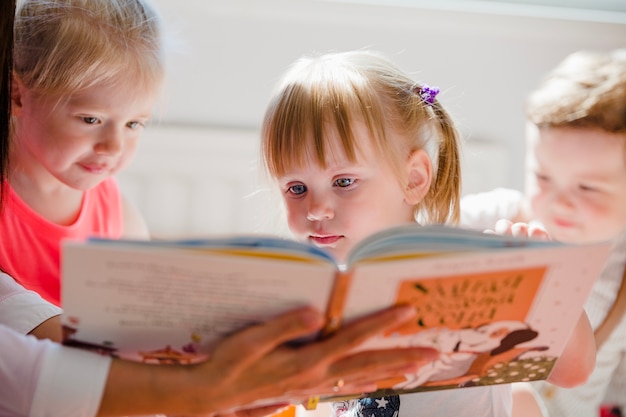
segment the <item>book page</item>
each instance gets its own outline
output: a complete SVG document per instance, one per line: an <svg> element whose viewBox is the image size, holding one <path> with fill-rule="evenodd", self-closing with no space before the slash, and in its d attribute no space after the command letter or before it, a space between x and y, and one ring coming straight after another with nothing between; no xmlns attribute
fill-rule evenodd
<svg viewBox="0 0 626 417"><path fill-rule="evenodd" d="M440 350L440 358L424 367L415 374L391 381L381 382L380 386L409 391L546 379L583 310L583 305L608 255L607 245L585 246L562 246L547 248L520 248L447 254L417 259L400 259L358 264L352 272L352 289L346 302L344 318L346 322L375 310L402 303L412 304L418 313L415 321L365 344L361 349L420 346L431 347Z"/></svg>
<svg viewBox="0 0 626 417"><path fill-rule="evenodd" d="M62 299L64 309L63 322L65 331L76 346L89 347L129 359L158 363L190 363L204 358L212 343L230 333L250 324L261 322L273 316L299 306L310 305L324 311L332 287L335 270L332 264L270 258L264 258L257 253L252 257L212 253L185 249L117 247L109 243L105 245L80 246L68 245L64 248Z"/></svg>
<svg viewBox="0 0 626 417"><path fill-rule="evenodd" d="M410 223L383 230L369 236L357 244L350 253L347 264L351 265L358 262L389 258L408 257L422 257L440 254L447 252L460 252L508 249L515 247L525 248L529 247L542 248L551 248L563 245L556 241L536 239L530 239L526 237L500 234L488 234L475 230L439 225L428 225L424 226L416 223Z"/></svg>

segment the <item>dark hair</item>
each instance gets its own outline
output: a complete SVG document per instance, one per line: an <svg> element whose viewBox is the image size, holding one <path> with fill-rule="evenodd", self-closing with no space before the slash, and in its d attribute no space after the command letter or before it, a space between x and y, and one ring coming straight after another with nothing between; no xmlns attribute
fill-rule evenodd
<svg viewBox="0 0 626 417"><path fill-rule="evenodd" d="M0 2L0 209L3 198L4 182L6 175L8 158L10 119L11 91L13 38L14 16L15 16L16 0L8 0Z"/></svg>

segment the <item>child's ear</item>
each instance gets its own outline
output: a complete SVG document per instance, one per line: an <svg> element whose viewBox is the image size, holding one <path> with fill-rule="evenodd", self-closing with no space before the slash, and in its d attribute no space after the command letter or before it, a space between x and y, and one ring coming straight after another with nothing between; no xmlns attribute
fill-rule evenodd
<svg viewBox="0 0 626 417"><path fill-rule="evenodd" d="M406 170L407 176L407 183L405 191L405 200L408 204L413 205L420 203L429 190L432 180L432 165L431 160L427 153L423 150L414 150L408 158Z"/></svg>
<svg viewBox="0 0 626 417"><path fill-rule="evenodd" d="M17 115L21 112L23 100L23 95L25 87L18 77L13 73L12 77L11 92L11 115Z"/></svg>

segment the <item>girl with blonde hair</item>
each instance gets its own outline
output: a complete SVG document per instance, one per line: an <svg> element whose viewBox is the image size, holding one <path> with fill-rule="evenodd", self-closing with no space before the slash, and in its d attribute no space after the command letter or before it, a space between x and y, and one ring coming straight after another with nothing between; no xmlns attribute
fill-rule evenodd
<svg viewBox="0 0 626 417"><path fill-rule="evenodd" d="M461 179L460 158L460 138L452 119L437 98L439 89L414 80L378 53L367 51L352 51L302 58L293 65L278 85L266 112L262 132L262 156L268 172L280 190L286 210L288 226L295 238L326 249L340 261L345 262L350 250L368 235L390 227L412 222L454 224L458 221ZM336 416L401 417L432 416L511 416L511 386L503 384L373 398L366 398L334 404ZM593 357L593 340L587 321L581 320L573 337L558 362L550 378L566 386L589 374L593 364L578 359Z"/></svg>
<svg viewBox="0 0 626 417"><path fill-rule="evenodd" d="M142 217L122 195L113 176L131 162L141 133L151 116L164 76L163 47L161 22L153 6L144 0L25 0L17 12L15 26L10 153L2 212L0 216L0 267L26 288L34 290L55 305L60 305L60 240L65 239L80 239L90 236L148 238L148 232Z"/></svg>

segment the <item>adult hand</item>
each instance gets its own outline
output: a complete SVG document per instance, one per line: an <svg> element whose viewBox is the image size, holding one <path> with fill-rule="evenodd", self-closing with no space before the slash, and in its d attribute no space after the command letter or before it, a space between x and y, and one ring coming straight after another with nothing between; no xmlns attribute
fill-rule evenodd
<svg viewBox="0 0 626 417"><path fill-rule="evenodd" d="M222 343L214 352L212 359L218 375L228 375L227 380L222 380L220 386L223 394L215 396L224 400L217 409L239 408L248 404L267 404L273 402L299 403L312 395L336 393L336 382L342 380L341 394L368 392L376 389L375 381L413 371L436 356L436 351L427 348L407 349L392 349L381 351L353 352L356 347L369 338L405 322L414 317L414 310L409 307L400 307L371 316L345 327L328 339L298 347L286 347L283 343L309 334L320 329L323 324L323 316L310 309L304 309L284 315L271 322L250 328Z"/></svg>
<svg viewBox="0 0 626 417"><path fill-rule="evenodd" d="M340 394L367 392L376 389L374 381L413 372L427 361L435 358L438 352L429 348L391 349L378 351L354 352L355 348L369 338L414 318L414 309L405 305L381 312L352 323L326 339L298 347L288 346L286 342L306 336L321 329L324 321L323 315L310 308L303 308L287 313L265 323L250 327L226 339L217 346L208 360L200 364L185 366L148 366L149 375L145 375L146 365L117 361L111 367L111 379L130 382L107 385L101 407L101 415L120 415L129 413L129 406L141 405L137 412L197 415L205 415L234 413L239 416L256 416L265 414L291 403L299 403L312 395L336 393L336 381L344 381Z"/></svg>

